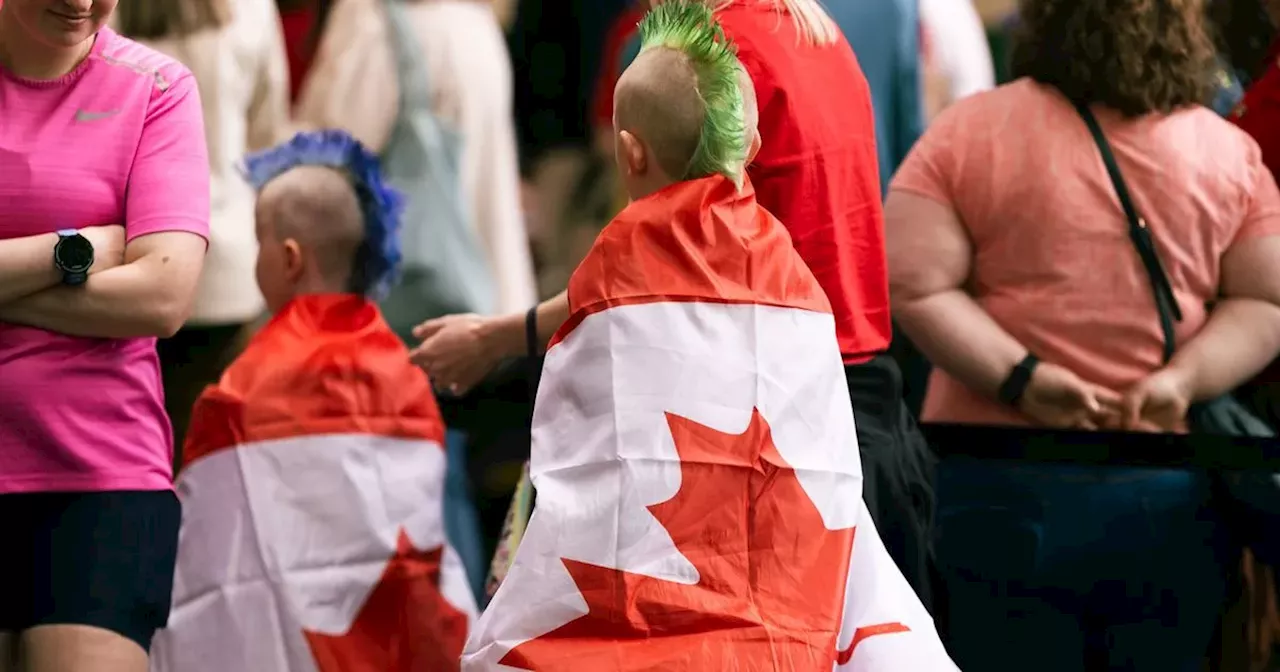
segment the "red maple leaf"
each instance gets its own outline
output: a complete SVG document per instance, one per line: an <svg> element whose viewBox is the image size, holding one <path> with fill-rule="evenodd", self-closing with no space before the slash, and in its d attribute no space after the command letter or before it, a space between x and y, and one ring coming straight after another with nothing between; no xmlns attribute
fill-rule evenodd
<svg viewBox="0 0 1280 672"><path fill-rule="evenodd" d="M468 628L467 617L443 597L439 588L440 568L443 546L426 551L416 550L402 527L398 534L397 551L346 633L337 636L303 631L320 672L433 672L458 670Z"/></svg>
<svg viewBox="0 0 1280 672"><path fill-rule="evenodd" d="M682 464L681 488L670 500L648 507L669 533L675 545L698 571L698 583L688 585L567 559L562 561L588 605L588 614L515 647L500 661L505 665L542 672L673 670L831 670L836 657L854 529L830 530L773 443L768 425L756 410L744 434L729 435L669 413L666 418Z"/></svg>

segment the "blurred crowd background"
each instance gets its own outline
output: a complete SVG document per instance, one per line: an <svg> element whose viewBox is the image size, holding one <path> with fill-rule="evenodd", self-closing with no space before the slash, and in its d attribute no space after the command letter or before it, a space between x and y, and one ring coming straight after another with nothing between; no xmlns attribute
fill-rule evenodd
<svg viewBox="0 0 1280 672"><path fill-rule="evenodd" d="M115 18L119 31L174 56L193 69L201 89L213 172L212 241L194 315L185 328L160 346L169 409L180 446L192 402L234 357L264 317L254 278L253 193L236 168L245 152L273 145L301 127L346 128L374 151L390 156L413 124L433 124L455 158L423 198L464 211L453 242L440 242L477 287L492 287L482 298L463 291L436 309L398 324L394 307L387 316L403 335L423 318L456 312L517 313L560 291L599 231L625 203L612 161L612 97L615 80L637 49L633 30L643 9L626 0L424 0L404 3L401 24L387 19L387 0L208 0L176 24L163 20L168 0L122 2ZM871 90L881 185L950 203L969 229L978 260L994 254L1005 263L982 282L1013 282L1006 296L1047 307L1109 338L1095 361L1081 354L1082 368L1128 365L1113 349L1159 351L1156 315L1140 315L1151 333L1130 327L1124 304L1097 308L1054 304L1044 274L1084 272L1094 260L1078 258L1046 270L1025 241L995 241L977 225L1056 216L1026 171L1056 179L1056 158L1094 147L1060 141L1067 121L1050 121L1054 110L1014 80L1013 36L1025 23L1014 0L826 0L824 6L851 44ZM1215 65L1193 84L1162 80L1145 92L1108 92L1103 70L1087 91L1106 105L1131 99L1138 113L1166 114L1183 103L1183 91L1203 92L1200 104L1252 134L1254 140L1202 120L1112 138L1123 158L1147 151L1146 170L1130 176L1149 203L1159 181L1192 225L1177 279L1214 296L1226 281L1218 255L1245 236L1252 217L1271 227L1279 213L1249 211L1250 161L1278 159L1266 153L1280 131L1280 83L1276 85L1275 8L1265 0L1147 0L1160 8L1134 9L1139 3L1078 0L1093 7L1075 19L1125 21L1129 11L1195 15ZM464 394L441 394L450 428L450 533L480 583L529 452L530 373L515 362ZM1206 665L1225 670L1267 670L1280 626L1269 571L1245 561L1241 596L1220 617L1220 640ZM950 357L922 318L900 321L893 352L903 370L908 408L925 419L1000 423L957 400L954 380L930 374L929 360ZM939 485L940 524L945 535L949 507L1004 478L1035 482L1043 473L997 474L944 468ZM926 266L951 251L893 241L893 226L927 217L904 199L886 209L893 289L912 283L893 264L904 257ZM1153 42L1126 52L1123 30L1074 46L1088 53L1115 51L1118 61L1150 54L1164 39L1174 61L1199 48L1189 36L1138 32L1131 39ZM1248 363L1239 365L1247 393L1266 411L1271 377L1253 378ZM1086 190L1069 195L1080 203L1115 202L1104 172ZM941 225L910 229L922 242L945 240ZM1106 544L1106 525L1064 545ZM956 103L1007 84L1000 92L948 115ZM1195 585L1203 579L1170 558L1180 581ZM1090 79L1066 64L1061 88ZM1000 557L969 555L945 573L967 563L1000 564ZM1107 516L1100 493L1081 516ZM1157 637L1178 637L1177 623L1156 623ZM1143 507L1158 506L1163 489L1141 493ZM1120 62L1118 78L1143 69L1142 62ZM1055 5L1058 0L1025 0L1025 8ZM1194 546L1201 543L1187 530L1170 530ZM1028 615L1027 628L1058 627ZM966 663L964 650L955 658L963 669L994 669ZM1090 34L1086 26L1037 27ZM1151 566L1162 561L1149 556L1128 561ZM982 612L975 607L972 627L982 627ZM1034 330L1024 340L1054 340ZM1153 66L1146 76L1159 79L1166 71ZM1074 253L1069 239L1053 249ZM1192 600L1172 593L1151 599Z"/></svg>

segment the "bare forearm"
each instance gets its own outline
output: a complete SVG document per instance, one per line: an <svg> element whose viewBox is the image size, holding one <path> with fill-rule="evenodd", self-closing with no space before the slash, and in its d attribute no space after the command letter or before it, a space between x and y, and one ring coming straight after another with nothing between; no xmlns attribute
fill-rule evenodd
<svg viewBox="0 0 1280 672"><path fill-rule="evenodd" d="M173 335L185 317L186 306L175 306L175 293L156 281L140 263L120 266L94 275L81 287L53 287L0 306L0 321L26 325L75 336L106 338L125 338Z"/></svg>
<svg viewBox="0 0 1280 672"><path fill-rule="evenodd" d="M1280 306L1254 299L1224 299L1216 305L1205 325L1198 334L1178 350L1168 368L1185 375L1189 382L1193 401L1201 401L1219 396L1238 386L1262 369L1280 353Z"/></svg>
<svg viewBox="0 0 1280 672"><path fill-rule="evenodd" d="M58 239L55 233L0 241L0 304L6 304L12 301L52 287L59 283L60 277L53 264L53 251Z"/></svg>
<svg viewBox="0 0 1280 672"><path fill-rule="evenodd" d="M534 353L527 353L525 331L526 313L517 313L496 318L488 322L485 327L484 338L491 348L502 357L516 357ZM539 304L537 310L538 345L544 349L558 329L569 319L569 304L566 291Z"/></svg>
<svg viewBox="0 0 1280 672"><path fill-rule="evenodd" d="M971 297L959 290L951 290L894 306L894 317L919 350L933 363L974 391L994 397L1010 372L1027 354L1028 350L994 321Z"/></svg>

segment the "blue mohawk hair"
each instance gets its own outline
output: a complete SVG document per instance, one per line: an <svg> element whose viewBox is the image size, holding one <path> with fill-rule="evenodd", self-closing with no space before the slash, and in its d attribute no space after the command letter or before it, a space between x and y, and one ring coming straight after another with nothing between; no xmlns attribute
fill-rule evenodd
<svg viewBox="0 0 1280 672"><path fill-rule="evenodd" d="M353 264L352 290L376 300L384 298L396 280L402 256L399 237L404 200L401 194L384 181L378 158L348 133L337 129L297 133L292 139L274 147L247 156L244 161L244 174L255 190L260 191L273 179L294 168L302 166L323 166L341 171L348 177L356 193L364 221L364 241Z"/></svg>

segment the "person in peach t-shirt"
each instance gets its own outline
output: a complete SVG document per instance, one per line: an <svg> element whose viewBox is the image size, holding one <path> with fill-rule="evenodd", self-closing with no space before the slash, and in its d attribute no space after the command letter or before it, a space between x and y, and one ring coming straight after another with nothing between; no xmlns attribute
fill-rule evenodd
<svg viewBox="0 0 1280 672"><path fill-rule="evenodd" d="M165 415L155 339L174 334L188 315L204 259L210 212L209 169L199 93L191 73L178 62L116 34L106 26L117 0L5 0L0 9L0 530L7 545L0 557L0 670L10 672L19 658L26 672L146 672L151 637L167 619L181 512L172 488L170 423Z"/></svg>
<svg viewBox="0 0 1280 672"><path fill-rule="evenodd" d="M1280 352L1280 193L1253 139L1202 105L1213 52L1199 4L1165 0L1023 0L1022 30L1013 51L1014 82L954 103L930 126L891 183L886 213L892 309L903 330L935 366L921 414L925 421L1082 429L1115 428L1183 432L1188 404L1224 395L1254 374ZM1192 472L950 461L939 470L939 554L948 586L956 659L963 669L1033 668L1040 670L1124 669L1177 671L1197 669L1214 627L1222 582L1211 525L1194 524L1209 485ZM1129 225L1089 129L1073 103L1089 107L1110 144L1137 209L1145 219L1181 312L1174 358L1164 365L1164 340L1151 283L1129 234Z"/></svg>

